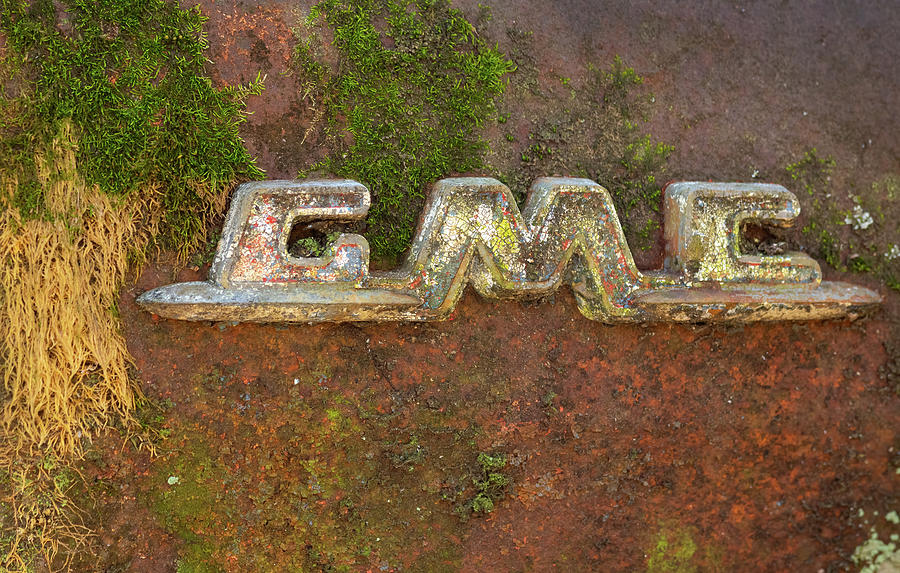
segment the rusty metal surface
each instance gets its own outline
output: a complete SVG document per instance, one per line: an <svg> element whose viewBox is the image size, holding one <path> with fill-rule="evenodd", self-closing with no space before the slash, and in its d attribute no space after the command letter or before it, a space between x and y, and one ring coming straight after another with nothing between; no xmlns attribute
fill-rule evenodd
<svg viewBox="0 0 900 573"><path fill-rule="evenodd" d="M853 549L868 540L870 523L900 506L896 340L899 296L886 288L881 310L869 320L691 326L665 323L608 328L580 317L567 287L540 304L521 304L465 294L449 320L440 323L274 324L211 325L163 319L136 309L133 296L165 283L206 280L206 269L175 269L151 262L118 301L129 349L147 397L175 402L166 424L173 434L158 459L110 434L100 467L84 474L111 492L97 522L98 540L81 569L171 571L204 538L215 541L210 566L232 571L346 568L361 570L566 571L831 571L854 570ZM748 5L654 2L607 3L494 1L492 21L477 31L552 79L553 96L508 89L509 120L489 141L511 159L489 162L505 174L524 168L518 157L571 93L554 74L580 80L589 64L609 61L617 54L646 77L658 104L647 130L655 140L678 143L670 161L672 177L748 181L753 171L786 184L784 168L813 146L837 160L830 189L865 191L871 180L897 171L897 66L900 44L894 38L900 13L890 3L755 3ZM331 149L315 136L301 142L313 113L300 99L299 76L288 72L297 4L265 1L247 10L247 3L202 0L218 86L251 81L259 69L269 73L264 97L251 98L242 136L270 178L289 178ZM458 520L440 488L464 473L479 451L507 453L512 490L486 518ZM207 447L228 491L214 490L194 530L174 532L170 515L151 514L152 500L175 493L164 483L170 469L207 477L211 461L178 437L186 435ZM393 466L398 445L415 437L426 455L412 470ZM323 473L341 479L342 488L298 500L295 492ZM662 268L664 245L655 243L647 251L630 244L639 270ZM300 502L314 507L316 528L280 526L280 518L296 519ZM870 274L840 273L821 262L826 277L884 289ZM335 439L325 408L336 408L353 423L353 432ZM808 217L813 198L790 183ZM467 426L476 434L475 446L455 437ZM479 1L453 1L475 18ZM524 52L518 34L526 33L534 48ZM794 235L811 250L816 238Z"/></svg>
<svg viewBox="0 0 900 573"><path fill-rule="evenodd" d="M181 283L148 291L137 299L142 308L162 316L186 320L281 322L442 320L452 312L468 284L488 298L532 298L550 295L564 283L570 284L582 315L602 322L807 320L858 316L882 300L871 290L842 283L822 283L819 263L802 253L766 256L740 253L741 224L747 221L786 226L799 214L799 202L785 187L769 184L684 182L669 185L665 192L666 258L663 269L642 273L635 265L607 189L588 179L540 178L534 182L521 213L507 186L492 178L451 178L436 182L405 265L393 272L369 273L369 247L363 236L342 233L318 258L297 258L288 254L287 241L291 227L298 222L331 219L345 222L365 218L370 202L368 189L354 181L270 181L243 185L236 191L208 282Z"/></svg>

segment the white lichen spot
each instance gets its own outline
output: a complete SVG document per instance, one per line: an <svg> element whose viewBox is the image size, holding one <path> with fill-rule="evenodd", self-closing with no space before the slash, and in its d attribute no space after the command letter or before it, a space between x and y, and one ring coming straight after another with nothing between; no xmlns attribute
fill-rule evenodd
<svg viewBox="0 0 900 573"><path fill-rule="evenodd" d="M874 222L874 220L869 212L865 211L860 205L855 205L852 211L845 216L844 223L852 226L856 230L864 230L871 226Z"/></svg>
<svg viewBox="0 0 900 573"><path fill-rule="evenodd" d="M893 244L890 248L884 255L888 260L892 260L900 258L900 248L897 244Z"/></svg>
<svg viewBox="0 0 900 573"><path fill-rule="evenodd" d="M880 539L878 531L873 526L869 531L869 538L856 548L852 556L853 562L861 567L860 573L878 573L884 571L893 571L900 566L900 550L898 550L898 537L896 533L889 535L889 543ZM893 509L884 518L889 522L895 524L900 523L900 515Z"/></svg>

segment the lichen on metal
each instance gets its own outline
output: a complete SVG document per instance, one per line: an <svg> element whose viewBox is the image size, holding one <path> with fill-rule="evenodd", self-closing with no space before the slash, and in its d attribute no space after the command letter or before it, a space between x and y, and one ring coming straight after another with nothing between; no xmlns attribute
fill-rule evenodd
<svg viewBox="0 0 900 573"><path fill-rule="evenodd" d="M440 320L450 315L468 284L487 298L532 298L548 295L565 283L571 285L580 312L588 318L604 322L806 320L857 316L881 302L878 293L847 283L822 282L819 265L805 254L755 255L741 253L741 225L748 220L766 225L788 226L800 213L797 198L782 186L767 184L682 182L670 184L665 191L666 258L662 270L640 272L635 265L607 189L588 179L540 178L534 182L522 212L506 186L492 178L450 178L435 183L404 266L390 272L369 272L369 243L357 234L340 234L318 258L297 258L288 253L288 234L295 223L324 220L349 221L364 219L370 204L369 191L359 182L346 180L254 182L240 186L235 193L207 282L181 283L153 289L137 298L142 308L162 316L186 320L281 322Z"/></svg>

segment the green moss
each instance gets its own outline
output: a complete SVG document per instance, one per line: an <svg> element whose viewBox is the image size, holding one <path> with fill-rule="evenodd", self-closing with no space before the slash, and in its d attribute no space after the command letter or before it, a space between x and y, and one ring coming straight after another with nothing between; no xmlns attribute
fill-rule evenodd
<svg viewBox="0 0 900 573"><path fill-rule="evenodd" d="M198 440L186 440L182 442L181 455L158 467L153 478L157 487L153 508L167 529L183 541L184 545L179 553L178 572L209 572L222 570L215 558L219 536L220 518L236 515L232 499L222 494L226 468L212 458L205 445Z"/></svg>
<svg viewBox="0 0 900 573"><path fill-rule="evenodd" d="M307 253L305 256L312 257L317 257L322 253L322 248L315 239L311 237L300 239L294 243L294 249Z"/></svg>
<svg viewBox="0 0 900 573"><path fill-rule="evenodd" d="M207 42L201 27L206 19L197 7L185 10L176 3L159 0L102 0L95 2L37 0L33 2L3 0L0 28L7 41L8 55L0 73L7 81L0 86L0 169L19 178L14 204L28 218L44 217L43 190L36 181L35 152L45 152L62 121L72 122L78 139L77 163L81 177L114 197L147 192L148 185L159 186L165 217L162 244L177 248L192 243L208 222L212 196L234 181L262 177L238 136L237 127L244 118L244 99L263 90L261 79L247 86L214 87L205 72Z"/></svg>
<svg viewBox="0 0 900 573"><path fill-rule="evenodd" d="M613 132L601 136L607 150L606 161L617 160L621 167L617 169L609 165L596 165L591 174L610 185L614 200L625 225L627 234L635 234L641 239L636 246L646 247L649 243L651 229L659 228L659 219L651 213L658 213L661 200L662 179L668 158L674 150L674 146L652 141L650 134L640 134L639 125L649 114L649 106L656 100L652 95L636 93L643 80L633 68L626 66L618 55L607 71L594 76L593 88L601 93Z"/></svg>
<svg viewBox="0 0 900 573"><path fill-rule="evenodd" d="M224 568L212 561L212 552L210 547L200 543L190 543L184 548L176 562L176 573L218 573L225 570Z"/></svg>
<svg viewBox="0 0 900 573"><path fill-rule="evenodd" d="M307 81L307 90L325 117L325 132L334 144L333 151L322 161L308 168L359 179L374 192L366 234L375 256L395 260L408 248L423 201L426 185L449 174L480 169L486 144L478 135L480 128L495 115L495 100L504 92L504 76L514 68L511 62L477 35L473 26L445 0L403 0L348 2L325 0L313 6L305 25L306 38L300 38L295 52L297 65ZM320 60L322 45L314 27L324 24L331 32L338 60L334 71Z"/></svg>
<svg viewBox="0 0 900 573"><path fill-rule="evenodd" d="M722 548L710 540L698 539L696 527L682 525L673 519L660 522L646 549L646 572L651 573L691 573L695 571L717 572L726 570L723 565L724 555Z"/></svg>
<svg viewBox="0 0 900 573"><path fill-rule="evenodd" d="M690 573L698 570L697 566L692 561L697 550L697 546L690 531L686 529L674 530L668 527L662 527L658 533L647 555L647 573Z"/></svg>
<svg viewBox="0 0 900 573"><path fill-rule="evenodd" d="M258 407L254 385L227 372L195 373L190 379L195 390L179 407L198 408L201 413L215 412L216 430L192 422L197 416L172 415L166 423L172 426L173 436L159 446L160 456L143 488L152 498L147 502L166 529L183 541L179 551L179 571L206 571L226 567L249 571L350 571L389 566L431 571L457 570L462 555L457 544L460 522L439 497L446 479L456 479L447 466L474 458L469 447L454 444L443 423L433 430L416 423L423 433L414 435L397 426L395 414L380 412L363 397L353 401L337 390L329 390L334 375L329 365L322 361L295 375L282 395L284 408ZM423 550L410 556L408 539L422 539ZM353 383L345 380L335 386Z"/></svg>
<svg viewBox="0 0 900 573"><path fill-rule="evenodd" d="M669 155L673 152L675 147L658 142L652 143L649 135L645 135L636 141L628 144L625 149L625 154L621 162L626 171L623 177L623 194L628 194L628 204L629 208L643 201L659 202L661 195L661 187L654 174L662 168Z"/></svg>
<svg viewBox="0 0 900 573"><path fill-rule="evenodd" d="M814 196L817 190L822 191L829 183L836 163L832 156L820 157L817 148L811 148L804 153L803 157L797 161L786 166L786 170L792 180L810 196Z"/></svg>
<svg viewBox="0 0 900 573"><path fill-rule="evenodd" d="M471 513L491 513L495 507L495 502L502 498L510 481L501 471L506 466L507 460L503 454L493 455L483 452L478 455L477 462L481 469L480 476L472 479L472 483L475 488L475 495L470 504Z"/></svg>
<svg viewBox="0 0 900 573"><path fill-rule="evenodd" d="M803 201L802 211L807 222L803 229L804 237L811 243L808 249L812 255L822 259L837 270L876 274L891 288L900 290L900 209L897 199L900 195L900 177L892 174L884 175L866 188L858 189L848 195L839 195L833 192L831 181L836 164L830 156L823 157L814 147L804 153L800 159L786 166L785 171L791 181L786 184L805 193L808 199Z"/></svg>
<svg viewBox="0 0 900 573"><path fill-rule="evenodd" d="M641 125L648 117L655 98L644 89L642 77L618 57L606 68L589 67L580 82L569 81L564 90L555 85L538 82L538 72L525 64L529 59L527 46L523 46L521 72L513 75L509 98L518 100L515 106L529 110L527 117L531 127L526 146L514 152L511 144L495 145L490 159L495 171L510 174L507 181L520 203L534 178L555 174L591 178L609 189L628 241L632 248L647 248L655 243L655 231L661 226L661 187L665 180L667 160L674 148L641 132Z"/></svg>
<svg viewBox="0 0 900 573"><path fill-rule="evenodd" d="M333 244L340 234L339 232L330 232L319 238L313 236L300 238L288 245L288 250L292 255L302 257L321 257L328 251L328 247Z"/></svg>
<svg viewBox="0 0 900 573"><path fill-rule="evenodd" d="M850 259L850 269L854 272L862 273L874 271L873 270L872 262L863 256L856 256Z"/></svg>

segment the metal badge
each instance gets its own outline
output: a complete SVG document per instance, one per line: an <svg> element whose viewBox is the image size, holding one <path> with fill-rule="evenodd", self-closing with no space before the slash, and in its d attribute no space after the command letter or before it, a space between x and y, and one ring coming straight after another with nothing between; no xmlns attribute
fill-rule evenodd
<svg viewBox="0 0 900 573"><path fill-rule="evenodd" d="M606 323L660 321L684 322L786 320L810 320L857 316L881 302L880 294L855 285L821 281L820 265L802 252L755 256L740 252L742 222L787 226L800 214L797 198L785 188L773 184L681 182L666 187L664 211L666 254L663 269L642 272L636 269L608 190L588 179L542 178L534 182L521 213L507 186L492 178L453 178L437 181L425 208L410 252L403 267L389 272L369 272L369 243L359 234L341 234L318 258L298 258L288 254L287 237L294 223L321 220L351 221L365 218L370 204L369 191L360 183L348 180L308 181L267 181L245 184L236 189L208 281L172 284L143 293L136 301L146 310L165 317L187 320L271 322L414 321L443 320L452 312L467 284L487 298L542 297L568 282L583 316Z"/></svg>

